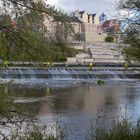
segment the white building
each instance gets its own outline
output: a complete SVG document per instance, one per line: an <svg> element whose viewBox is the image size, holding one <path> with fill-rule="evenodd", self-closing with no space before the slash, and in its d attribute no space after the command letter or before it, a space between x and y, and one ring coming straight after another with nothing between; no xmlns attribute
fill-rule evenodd
<svg viewBox="0 0 140 140"><path fill-rule="evenodd" d="M88 23L96 25L99 25L99 16L96 14L90 14L85 11L78 11L78 10L74 12L73 11L72 16L77 17L80 21L84 23Z"/></svg>

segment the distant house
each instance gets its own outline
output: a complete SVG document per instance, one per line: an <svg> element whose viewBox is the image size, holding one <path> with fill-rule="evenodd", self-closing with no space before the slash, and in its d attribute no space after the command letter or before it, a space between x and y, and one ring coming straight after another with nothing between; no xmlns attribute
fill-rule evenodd
<svg viewBox="0 0 140 140"><path fill-rule="evenodd" d="M103 33L110 34L115 34L119 32L120 30L120 22L116 19L112 19L110 20L103 21L105 22L100 26L102 27L100 27Z"/></svg>

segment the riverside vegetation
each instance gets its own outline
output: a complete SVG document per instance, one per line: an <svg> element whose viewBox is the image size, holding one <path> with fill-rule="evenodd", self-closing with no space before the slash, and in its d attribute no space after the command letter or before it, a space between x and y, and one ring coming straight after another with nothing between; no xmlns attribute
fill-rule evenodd
<svg viewBox="0 0 140 140"><path fill-rule="evenodd" d="M96 129L96 126L95 128L93 123L91 123L91 127L88 132L87 139L88 140L140 140L140 121L139 119L134 127L133 121L132 123L129 119L125 118L123 118L123 119L115 121L112 121L111 126L109 128L105 128L102 126L98 126L98 124Z"/></svg>
<svg viewBox="0 0 140 140"><path fill-rule="evenodd" d="M16 97L9 96L8 91L7 85L3 86L5 85L0 84L0 139L3 140L59 140L59 139L63 140L67 135L67 129L59 123L59 120L55 119L54 121L56 122L52 129L50 129L46 126L48 125L39 124L37 119L36 119L35 115L38 111L38 107L34 108L32 105L28 105L17 103L15 102L16 98ZM10 84L11 84L11 82L7 83ZM4 133L7 132L9 133Z"/></svg>
<svg viewBox="0 0 140 140"><path fill-rule="evenodd" d="M119 8L122 10L128 11L128 13L131 13L126 17L125 17L123 25L124 25L124 29L123 29L124 31L122 33L122 38L125 44L126 43L130 45L129 47L124 49L127 56L127 57L132 59L136 61L140 61L140 1L138 0L121 0L119 4Z"/></svg>
<svg viewBox="0 0 140 140"><path fill-rule="evenodd" d="M73 32L73 29L71 25L67 23L67 14L66 14L60 10L55 9L55 8L45 4L44 0L40 1L30 0L25 1L23 0L19 1L7 0L1 0L2 6L2 11L0 17L0 57L2 60L19 61L48 61L52 62L53 61L57 62L66 61L67 56L73 56L77 52L75 49L69 48L66 42L67 36ZM62 38L58 33L58 31L60 27L58 27L55 33L55 37L50 36L49 32L45 26L44 23L44 18L48 18L48 16L52 16L57 24L57 22L58 22L62 24L61 29L63 26L63 31L61 34ZM12 9L12 13L8 12L6 12ZM46 17L43 16L45 15Z"/></svg>
<svg viewBox="0 0 140 140"><path fill-rule="evenodd" d="M41 124L40 125L35 115L38 111L38 107L34 108L33 105L28 104L24 105L19 103L16 103L16 96L13 97L8 94L8 85L3 86L5 85L0 84L0 129L0 138L4 140L66 140L69 133L68 128L68 127L64 126L60 123L59 118L55 117L54 121L56 122L52 129L50 129L47 125ZM87 136L85 136L85 140L139 140L140 138L140 120L137 121L136 125L134 125L131 121L126 118L121 120L113 121L111 124L107 129L102 123L98 123L98 119L91 122L91 126L87 132ZM5 135L5 131L3 130L7 130L9 131L8 135L7 132Z"/></svg>
<svg viewBox="0 0 140 140"><path fill-rule="evenodd" d="M4 16L4 20L0 23L0 58L4 60L27 61L62 61L66 60L66 57L73 54L76 51L68 48L67 48L65 40L57 43L52 39L45 38L44 34L48 32L43 28L42 19L43 21L42 12L43 12L54 17L54 19L58 21L63 23L65 29L64 32L65 39L70 31L71 27L66 25L66 20L67 16L61 12L47 5L41 1L37 2L37 3L33 0L19 0L21 1L13 0L1 0L2 6L1 10ZM37 107L33 111L30 105L26 105L19 104L15 102L16 96L15 98L8 96L8 89L4 86L0 84L0 127L4 129L0 129L0 135L3 140L14 140L18 139L23 140L61 140L66 139L67 133L66 129L59 124L56 127L54 134L52 130L50 134L46 126L42 126L38 125L38 122L35 117L35 112L38 112ZM88 140L140 140L140 122L138 119L136 126L132 125L131 121L124 119L122 121L118 121L112 124L112 125L109 129L105 129L101 127L95 129L92 124L87 137ZM127 29L124 37L125 41L131 45L130 49L125 49L128 55L134 58L140 59L140 51L139 28L140 16L136 16L138 19L134 18L130 23ZM121 0L121 8L124 9L132 10L138 14L139 14L140 4L139 0L126 0L125 2ZM7 17L7 11L11 10L12 7L12 16L16 21L16 25L11 22L10 13ZM42 25L41 28L42 32L39 32L39 30L35 30L38 25ZM4 132L7 128L11 130L7 136ZM11 126L15 126L15 130L13 131ZM24 130L23 132L22 126L24 126Z"/></svg>

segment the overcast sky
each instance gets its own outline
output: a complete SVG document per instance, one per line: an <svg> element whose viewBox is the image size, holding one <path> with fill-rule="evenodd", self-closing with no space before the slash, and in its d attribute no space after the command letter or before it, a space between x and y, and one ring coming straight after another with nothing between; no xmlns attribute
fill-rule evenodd
<svg viewBox="0 0 140 140"><path fill-rule="evenodd" d="M52 5L54 5L58 8L64 9L66 12L70 12L76 10L85 10L91 13L96 13L100 15L100 14L104 12L105 13L108 15L108 18L116 16L118 12L117 11L117 7L116 9L117 1L119 0L47 0L47 4L48 3Z"/></svg>

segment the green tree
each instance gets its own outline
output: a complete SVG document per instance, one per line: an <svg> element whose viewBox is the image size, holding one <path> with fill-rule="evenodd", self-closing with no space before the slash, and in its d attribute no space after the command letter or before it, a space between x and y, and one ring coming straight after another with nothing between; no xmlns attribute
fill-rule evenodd
<svg viewBox="0 0 140 140"><path fill-rule="evenodd" d="M55 45L55 40L49 40L51 39L47 36L48 32L47 29L44 24L44 15L53 17L55 22L60 22L63 26L64 24L63 29L61 28L63 32L62 36L64 35L65 40L61 41L59 40L57 41L62 43L62 42L66 40L68 34L71 30L71 28L70 24L67 24L67 15L60 10L55 9L55 8L45 4L46 3L42 0L38 1L30 0L23 1L23 0L18 1L12 0L2 0L3 7L3 11L6 15L7 10L13 9L12 10L12 15L8 23L3 20L1 21L5 22L0 24L0 32L1 30L0 39L0 49L1 49L0 53L0 57L3 59L7 60L24 61L57 61L61 60L62 61L66 60L66 54L60 50L62 49ZM56 54L56 50L58 51Z"/></svg>

